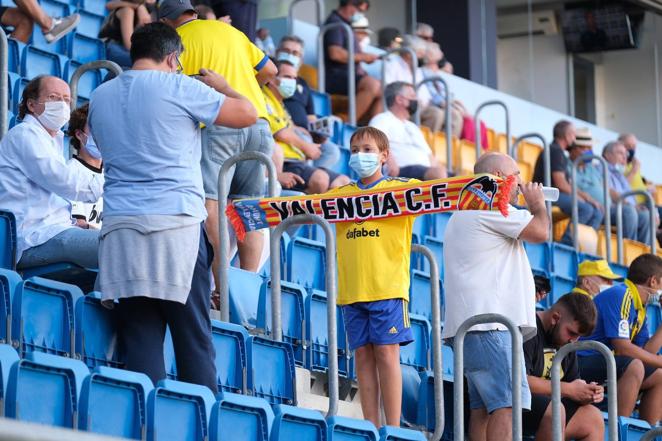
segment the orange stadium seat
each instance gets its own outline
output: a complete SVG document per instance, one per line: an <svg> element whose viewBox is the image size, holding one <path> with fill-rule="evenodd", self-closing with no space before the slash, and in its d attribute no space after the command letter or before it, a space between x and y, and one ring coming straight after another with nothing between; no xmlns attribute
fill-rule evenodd
<svg viewBox="0 0 662 441"><path fill-rule="evenodd" d="M655 204L658 206L662 206L662 185L656 185L655 191L655 195L654 200L655 198Z"/></svg>
<svg viewBox="0 0 662 441"><path fill-rule="evenodd" d="M433 134L430 128L421 125L420 128L423 135L430 148L432 148L433 142Z"/></svg>
<svg viewBox="0 0 662 441"><path fill-rule="evenodd" d="M318 75L317 68L307 64L302 64L299 70L299 76L307 82L311 89L318 90Z"/></svg>
<svg viewBox="0 0 662 441"><path fill-rule="evenodd" d="M520 177L521 175L522 182L530 182L533 176L533 166L531 163L527 162L522 162L521 160L517 162L520 172Z"/></svg>
<svg viewBox="0 0 662 441"><path fill-rule="evenodd" d="M459 174L464 175L473 174L473 169L476 162L476 147L474 143L470 141L466 140L461 140L459 146L457 153L457 160L455 164L455 169ZM455 151L455 145L454 148Z"/></svg>
<svg viewBox="0 0 662 441"><path fill-rule="evenodd" d="M496 133L494 129L488 128L487 127L486 131L488 147L488 150L494 150L496 146Z"/></svg>
<svg viewBox="0 0 662 441"><path fill-rule="evenodd" d="M518 146L518 154L517 152L518 161L529 163L534 167L538 157L543 150L543 147L537 144L525 141L521 141Z"/></svg>

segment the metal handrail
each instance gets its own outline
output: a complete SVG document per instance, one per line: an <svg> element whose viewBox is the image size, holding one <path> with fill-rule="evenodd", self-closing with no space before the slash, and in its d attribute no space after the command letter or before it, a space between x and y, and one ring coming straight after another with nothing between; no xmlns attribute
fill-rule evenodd
<svg viewBox="0 0 662 441"><path fill-rule="evenodd" d="M408 27L410 28L408 32L409 34L414 35L416 31L417 25L417 0L409 0L410 6L410 22Z"/></svg>
<svg viewBox="0 0 662 441"><path fill-rule="evenodd" d="M603 169L603 204L605 212L604 222L606 235L606 257L608 262L611 262L611 220L610 216L611 200L608 185L609 180L608 171L608 164L606 160L600 156L592 154L593 155L583 155L571 162L571 186L572 190L571 195L572 209L571 213L573 229L573 245L576 251L579 252L579 236L578 231L579 225L578 212L577 167L587 159L600 161Z"/></svg>
<svg viewBox="0 0 662 441"><path fill-rule="evenodd" d="M571 352L581 350L595 350L601 353L606 360L607 368L607 384L609 392L608 403L608 439L613 440L618 440L617 386L616 369L615 361L612 353L605 345L599 342L586 340L567 344L558 350L553 359L551 371L552 393L552 439L555 441L562 441L563 437L563 430L561 418L561 361Z"/></svg>
<svg viewBox="0 0 662 441"><path fill-rule="evenodd" d="M288 10L288 35L293 35L294 33L293 26L294 28L294 10L296 5L306 1L314 1L316 5L317 19L317 27L321 26L324 21L324 5L323 0L293 0L290 4Z"/></svg>
<svg viewBox="0 0 662 441"><path fill-rule="evenodd" d="M413 244L411 248L412 253L420 253L428 259L430 267L431 288L430 292L431 296L432 320L432 334L433 344L432 348L433 356L434 390L435 414L435 428L431 440L436 441L441 440L444 430L445 422L444 407L443 384L443 368L442 351L441 328L441 311L439 285L439 271L435 256L430 249L422 245Z"/></svg>
<svg viewBox="0 0 662 441"><path fill-rule="evenodd" d="M455 353L454 360L454 439L464 440L464 362L464 338L470 328L478 324L491 323L500 323L507 327L511 335L512 355L512 429L513 441L522 441L522 412L521 393L522 371L522 337L519 329L510 319L500 314L489 313L472 316L464 322L460 326L454 338L453 347Z"/></svg>
<svg viewBox="0 0 662 441"><path fill-rule="evenodd" d="M479 114L485 107L497 105L502 107L504 110L506 129L506 137L507 139L506 144L507 148L506 151L510 151L510 145L511 141L510 136L510 124L509 111L508 107L505 102L498 100L491 100L481 104L477 109L474 115L475 132L476 160L481 156L482 150L480 132L480 125Z"/></svg>
<svg viewBox="0 0 662 441"><path fill-rule="evenodd" d="M662 426L660 427L654 428L645 433L640 439L640 441L655 441L655 437L658 436L662 436Z"/></svg>
<svg viewBox="0 0 662 441"><path fill-rule="evenodd" d="M416 86L416 69L418 65L418 59L414 49L407 47L400 47L387 50L384 54L380 56L382 62L381 67L381 79L382 97L385 97L385 90L387 85L385 80L386 78L386 60L390 54L395 54L401 55L405 53L409 54L412 58L412 62L409 66L412 76L412 84ZM385 99L382 99L383 111L388 111ZM420 125L420 121L416 121L416 125ZM418 115L417 111L416 115Z"/></svg>
<svg viewBox="0 0 662 441"><path fill-rule="evenodd" d="M449 175L453 172L452 163L452 124L451 120L452 104L452 96L447 81L440 76L433 77L424 79L416 85L416 92L422 86L428 83L435 82L440 82L444 87L446 92L445 107L445 129L447 148L446 157L447 155L447 171ZM416 124L420 126L420 106L417 110L415 118Z"/></svg>
<svg viewBox="0 0 662 441"><path fill-rule="evenodd" d="M355 66L354 35L352 29L345 23L338 22L326 24L320 27L318 35L318 90L322 93L326 93L325 82L325 59L324 36L330 29L340 28L346 33L348 41L348 60L347 64L348 74L348 88L349 110L349 124L356 126L357 121L356 110L356 95L355 90L356 86L355 79Z"/></svg>
<svg viewBox="0 0 662 441"><path fill-rule="evenodd" d="M267 169L268 185L268 197L277 197L276 168L271 158L262 152L250 151L246 151L230 157L223 164L218 175L218 211L219 233L219 280L216 281L220 295L220 311L221 321L229 322L229 291L228 272L230 259L229 258L229 229L227 216L225 214L228 202L229 185L226 181L225 177L228 172L237 162L249 160L256 160L262 163ZM254 178L258 179L261 177L257 176Z"/></svg>
<svg viewBox="0 0 662 441"><path fill-rule="evenodd" d="M632 190L621 194L616 202L617 243L617 253L618 263L622 265L624 264L623 248L622 213L623 200L630 196L643 196L646 200L648 206L649 216L649 229L650 233L649 240L652 254L656 254L656 240L655 217L655 205L652 197L646 190Z"/></svg>
<svg viewBox="0 0 662 441"><path fill-rule="evenodd" d="M107 69L117 76L123 72L122 68L115 62L107 60L98 60L83 64L76 69L73 74L70 81L70 86L72 106L73 108L77 107L78 91L78 83L83 74L91 70Z"/></svg>
<svg viewBox="0 0 662 441"><path fill-rule="evenodd" d="M316 224L323 228L325 234L326 252L325 285L327 298L328 350L328 382L329 404L327 417L337 415L339 396L338 361L336 306L337 287L336 282L336 246L335 235L329 222L321 217L311 214L302 214L287 218L274 228L271 234L270 240L272 323L272 338L276 341L282 341L281 292L280 240L283 233L291 226L303 224Z"/></svg>
<svg viewBox="0 0 662 441"><path fill-rule="evenodd" d="M0 103L2 103L0 107L0 140L8 132L8 102L9 101L8 94L9 92L8 87L8 43L7 36L3 28L0 32Z"/></svg>
<svg viewBox="0 0 662 441"><path fill-rule="evenodd" d="M549 146L541 133L527 133L515 139L510 149L509 154L517 162L518 156L517 148L524 139L536 138L540 141L543 147L543 158L544 180L543 185L547 187L551 187L551 163ZM552 205L551 201L545 201L549 223L549 236L548 241L552 243L553 239Z"/></svg>

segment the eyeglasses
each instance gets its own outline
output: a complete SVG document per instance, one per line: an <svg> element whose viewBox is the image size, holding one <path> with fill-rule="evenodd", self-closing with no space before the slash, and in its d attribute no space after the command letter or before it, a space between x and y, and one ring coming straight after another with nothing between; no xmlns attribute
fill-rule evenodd
<svg viewBox="0 0 662 441"><path fill-rule="evenodd" d="M179 74L183 73L184 72L184 68L179 58L179 56L176 56L176 60L178 65L177 71L175 71Z"/></svg>
<svg viewBox="0 0 662 441"><path fill-rule="evenodd" d="M50 94L46 97L46 98L41 101L41 103L62 101L68 104L71 104L71 100L70 96L66 95L61 95L54 93Z"/></svg>

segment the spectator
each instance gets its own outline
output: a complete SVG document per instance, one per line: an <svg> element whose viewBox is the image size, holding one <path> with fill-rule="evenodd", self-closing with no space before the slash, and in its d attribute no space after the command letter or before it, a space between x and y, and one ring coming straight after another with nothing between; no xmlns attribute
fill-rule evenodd
<svg viewBox="0 0 662 441"><path fill-rule="evenodd" d="M446 177L446 170L440 166L430 149L419 127L409 120L415 113L418 104L416 94L412 85L404 82L396 82L388 85L385 91L385 98L388 110L372 118L369 125L379 129L386 134L389 140L391 154L389 155L388 168L390 175L425 180L441 179Z"/></svg>
<svg viewBox="0 0 662 441"><path fill-rule="evenodd" d="M0 9L0 23L3 28L11 28L14 30L8 35L12 38L27 44L29 43L31 38L34 24L32 19L19 8L14 7L2 6Z"/></svg>
<svg viewBox="0 0 662 441"><path fill-rule="evenodd" d="M537 328L536 336L524 343L523 349L529 387L531 391L531 411L523 413L523 429L525 435L536 436L536 440L551 439L552 432L551 385L551 370L552 360L557 350L567 344L577 341L580 336L585 336L591 333L595 326L597 311L591 299L583 295L570 293L563 296L548 310L537 312L536 322ZM604 389L601 385L594 383L589 384L580 377L576 353L570 352L561 363L561 391L564 420L564 440L604 441L604 424L602 415L599 409L592 405L602 402L604 395Z"/></svg>
<svg viewBox="0 0 662 441"><path fill-rule="evenodd" d="M614 282L622 279L622 277L614 273L606 260L597 260L595 261L587 260L579 264L578 269L576 286L571 292L587 295L592 298L596 296L600 293L612 287Z"/></svg>
<svg viewBox="0 0 662 441"><path fill-rule="evenodd" d="M205 4L199 4L194 6L194 8L197 14L199 19L206 20L216 20L217 18L212 8L208 6Z"/></svg>
<svg viewBox="0 0 662 441"><path fill-rule="evenodd" d="M535 289L534 280L523 242L542 243L548 239L549 220L547 216L541 185L532 183L521 184L516 162L507 155L493 152L481 155L474 168L474 173L490 173L503 178L515 176L519 185L513 187L507 218L498 212L469 210L454 212L446 226L444 244L445 291L445 321L442 337L452 341L462 323L475 315L487 313L498 313L510 318L520 329L525 342L536 335L535 302ZM512 354L511 337L503 325L493 323L473 326L465 339L464 374L467 378L470 409L469 438L473 440L501 441L511 438L512 394ZM522 359L522 405L524 409L530 409L530 392L525 376L525 367ZM524 196L529 210L518 210L511 205L517 202L518 186Z"/></svg>
<svg viewBox="0 0 662 441"><path fill-rule="evenodd" d="M361 52L366 52L371 44L371 36L374 32L368 27L370 26L369 21L365 16L362 16L352 22L352 29L354 32L354 37L358 41Z"/></svg>
<svg viewBox="0 0 662 441"><path fill-rule="evenodd" d="M226 23L231 24L238 30L244 33L247 38L253 43L256 39L257 12L259 0L211 0L211 5L216 16Z"/></svg>
<svg viewBox="0 0 662 441"><path fill-rule="evenodd" d="M638 141L634 134L621 134L618 139L626 148L628 154L627 161L627 165L625 170L625 174L631 186L632 190L640 190L647 191L653 194L655 190L653 185L646 180L641 174L641 164L639 160L636 156L636 149ZM635 198L638 205L642 205L646 204L646 198L638 194Z"/></svg>
<svg viewBox="0 0 662 441"><path fill-rule="evenodd" d="M132 69L101 85L92 94L88 124L106 163L105 215L99 251L100 261L99 282L103 303L116 301L121 341L127 369L146 373L155 384L166 376L163 354L163 343L167 324L173 338L179 380L205 385L217 393L217 382L210 322L211 250L203 224L206 215L200 162L201 152L200 125L224 124L231 127L245 127L255 123L257 113L252 104L229 87L225 79L212 71L204 69L199 72L199 81L184 75L175 75L180 68L179 57L183 49L180 37L175 30L163 23L152 23L138 29L132 36L131 57L134 62Z"/></svg>
<svg viewBox="0 0 662 441"><path fill-rule="evenodd" d="M80 16L78 13L63 17L50 17L40 5L37 0L13 0L17 8L4 6L0 7L0 21L3 26L9 26L14 28L11 36L25 43L29 43L32 33L34 22L41 28L43 36L47 43L54 43L72 31L77 25L80 20Z"/></svg>
<svg viewBox="0 0 662 441"><path fill-rule="evenodd" d="M563 120L555 124L553 131L554 141L549 145L550 153L551 185L559 189L559 199L553 204L560 208L562 212L568 216L572 216L572 200L571 195L572 189L569 177L569 163L564 152L575 144L582 145L592 145L592 139L589 131L582 131L582 135L578 140L573 124ZM578 203L578 223L588 225L597 230L601 225L604 215L600 203L579 189L577 193ZM544 183L544 162L542 151L536 162L534 171L533 182ZM567 244L572 244L572 234L569 224L560 242Z"/></svg>
<svg viewBox="0 0 662 441"><path fill-rule="evenodd" d="M99 38L105 41L107 59L116 63L124 70L129 69L132 64L129 53L131 46L131 36L136 29L152 21L144 0L124 0L120 1L111 1L105 6L111 11L102 28L99 33Z"/></svg>
<svg viewBox="0 0 662 441"><path fill-rule="evenodd" d="M100 177L81 172L79 168L65 162L62 128L70 119L70 88L62 79L50 76L37 76L25 86L17 115L23 122L10 129L0 143L0 207L13 213L16 219L17 237L16 261L19 269L61 262L70 262L88 268L97 268L98 231L78 228L71 216L70 200L93 202L99 199L103 191L103 182Z"/></svg>
<svg viewBox="0 0 662 441"><path fill-rule="evenodd" d="M326 91L332 94L347 95L348 71L347 67L348 61L348 41L347 36L341 28L334 28L325 34L324 39ZM381 111L381 85L380 81L368 76L359 65L360 62L371 63L378 59L378 55L361 52L358 40L354 40L354 59L356 78L356 113L358 121L367 120ZM326 20L324 24L339 23L344 23L351 26L352 22L361 16L354 16L360 13L360 8L367 4L366 0L339 0L339 8L333 11Z"/></svg>
<svg viewBox="0 0 662 441"><path fill-rule="evenodd" d="M622 194L631 191L630 185L626 177L623 173L627 164L627 150L621 142L615 141L605 144L602 155L609 164L608 168L609 174L609 189L610 195L614 203L611 212L612 223L616 223L616 203L620 198ZM634 196L629 196L623 200L623 236L628 239L635 240L644 243L648 243L650 238L650 215L649 211L646 207L638 205Z"/></svg>
<svg viewBox="0 0 662 441"><path fill-rule="evenodd" d="M383 58L384 68L384 76L383 81L386 86L394 82L399 81L414 84L414 79L412 75L412 58L410 52L404 52L393 53ZM407 35L403 40L397 30L390 28L380 30L380 37L384 37L382 31L394 31L398 34L385 46L380 46L383 50L387 51L400 48L408 48L416 52L415 44L423 41ZM416 71L417 66L413 67Z"/></svg>
<svg viewBox="0 0 662 441"><path fill-rule="evenodd" d="M257 38L255 39L255 43L258 48L264 52L267 56L272 57L275 55L275 45L273 40L268 29L266 28L261 28L257 30Z"/></svg>
<svg viewBox="0 0 662 441"><path fill-rule="evenodd" d="M85 104L72 111L68 126L67 135L70 139L70 144L75 152L68 164L72 167L78 169L81 174L87 174L94 178L99 178L103 184L102 163L101 156L93 138L90 134L89 126L87 123L89 105ZM82 201L71 201L72 218L76 219L78 227L100 229L103 206L103 201L100 197L98 200L91 203L87 203Z"/></svg>
<svg viewBox="0 0 662 441"><path fill-rule="evenodd" d="M293 65L286 61L280 61L278 64L279 74L276 80L263 86L263 91L269 111L269 121L272 133L280 150L282 149L284 162L282 162L278 151L275 160L279 174L279 181L284 188L311 194L322 193L326 191L349 183L349 177L334 172L327 168L310 166L306 161L321 159L322 152L320 144L307 141L308 137L302 136L292 123L291 118L284 106L283 100L286 95L290 94L292 89L291 85L296 83L297 71ZM293 178L296 182L292 185L292 175L296 175L299 179Z"/></svg>
<svg viewBox="0 0 662 441"><path fill-rule="evenodd" d="M396 49L402 47L403 41L404 41L400 32L397 28L388 27L378 30L378 47L384 50Z"/></svg>
<svg viewBox="0 0 662 441"><path fill-rule="evenodd" d="M551 286L550 282L548 278L542 275L534 274L534 281L536 297L536 302L540 302L546 298L551 291Z"/></svg>
<svg viewBox="0 0 662 441"><path fill-rule="evenodd" d="M284 99L283 103L290 116L296 132L303 140L310 143L314 141L320 144L321 154L313 163L314 167L330 168L336 165L340 157L339 146L331 141L327 137L317 134L311 134L308 129L309 123L318 120L314 110L312 92L305 80L298 75L304 51L304 42L298 36L284 36L280 43L276 57L280 61L288 62L295 68L297 76L295 81L281 79L279 90Z"/></svg>
<svg viewBox="0 0 662 441"><path fill-rule="evenodd" d="M434 32L433 27L425 23L418 22L416 29L416 36L428 42L433 42Z"/></svg>
<svg viewBox="0 0 662 441"><path fill-rule="evenodd" d="M163 0L159 12L161 20L175 28L182 39L185 49L181 60L185 75L197 75L204 69L210 69L222 75L231 87L251 102L258 113L258 121L251 126L242 128L232 127L209 126L203 129L202 170L208 216L206 222L207 233L215 251L213 266L217 288L220 282L219 267L220 250L218 218L218 174L225 160L234 155L246 151L256 151L271 156L274 142L269 128L266 104L259 86L276 77L277 70L273 62L243 34L233 27L222 21L196 20L196 14L188 0ZM255 161L243 161L227 176L230 181L229 199L263 196L265 191L263 179L264 167ZM241 269L255 272L259 270L259 263L264 245L264 235L257 231L247 233L245 240L237 245ZM213 295L215 307L219 307L220 295L216 290Z"/></svg>
<svg viewBox="0 0 662 441"><path fill-rule="evenodd" d="M646 306L650 299L655 299L662 291L662 258L651 254L643 254L635 259L630 266L626 281L600 293L594 299L598 312L597 324L592 335L582 339L599 341L614 351L618 381L618 416L630 417L641 392L642 394L639 406L639 417L654 426L659 423L662 416L662 355L658 354L662 345L662 327L659 327L653 336L649 335L646 313ZM587 351L579 352L579 364L582 377L587 381L603 384L607 378L607 369L602 355Z"/></svg>

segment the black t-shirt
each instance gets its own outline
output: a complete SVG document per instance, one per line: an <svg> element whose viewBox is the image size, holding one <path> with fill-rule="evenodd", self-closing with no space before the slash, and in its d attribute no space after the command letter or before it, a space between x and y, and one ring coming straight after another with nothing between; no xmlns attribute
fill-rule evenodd
<svg viewBox="0 0 662 441"><path fill-rule="evenodd" d="M326 33L323 41L325 53L325 69L327 77L337 74L346 76L347 68L346 63L339 63L332 60L328 57L328 47L332 45L339 46L347 50L348 48L348 38L346 32L339 27L328 30ZM337 23L344 23L351 27L351 23L346 20L334 10L327 19L324 24ZM354 38L354 52L359 54L360 50L358 39Z"/></svg>
<svg viewBox="0 0 662 441"><path fill-rule="evenodd" d="M306 81L301 78L297 78L297 85L296 90L293 96L284 100L285 106L295 125L303 128L308 129L308 115L314 115L314 110L312 96L310 88L306 82Z"/></svg>
<svg viewBox="0 0 662 441"><path fill-rule="evenodd" d="M537 333L535 337L524 343L523 348L527 375L542 378L547 380L551 380L551 372L552 360L557 351L551 343L547 341L544 329L540 318L536 315L537 327ZM564 359L561 364L562 368L561 376L561 380L565 382L571 382L579 378L579 371L576 354L575 352L571 352Z"/></svg>
<svg viewBox="0 0 662 441"><path fill-rule="evenodd" d="M550 145L550 165L551 173L562 171L569 181L568 168L569 170L569 160L565 155L564 151L555 140ZM543 153L542 151L536 162L534 171L533 182L544 184L544 166Z"/></svg>

